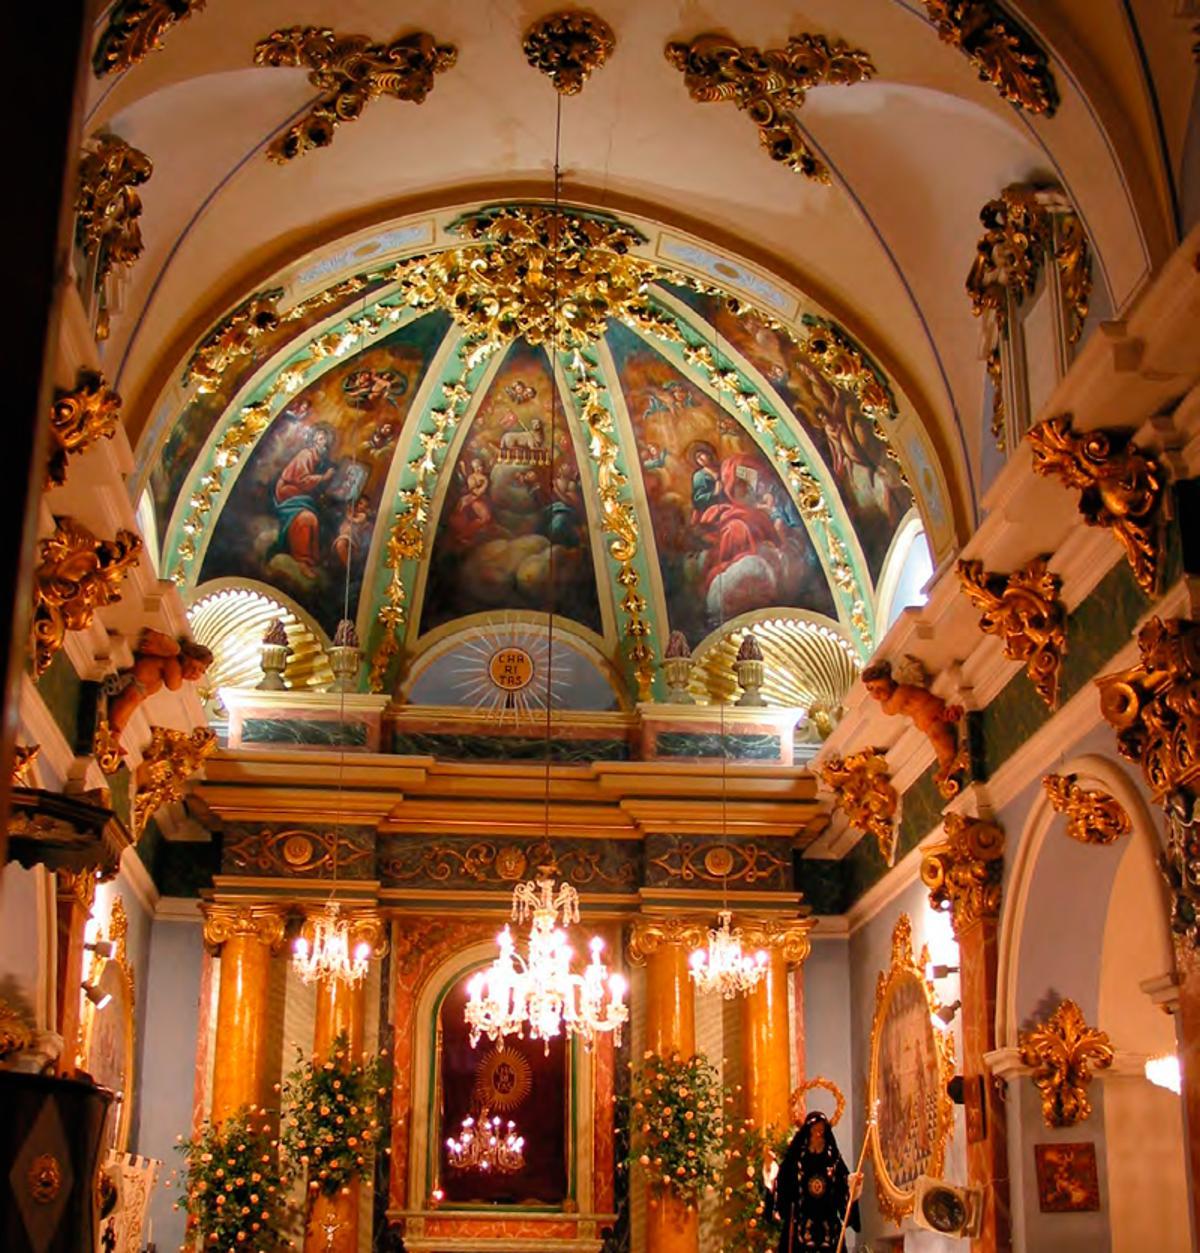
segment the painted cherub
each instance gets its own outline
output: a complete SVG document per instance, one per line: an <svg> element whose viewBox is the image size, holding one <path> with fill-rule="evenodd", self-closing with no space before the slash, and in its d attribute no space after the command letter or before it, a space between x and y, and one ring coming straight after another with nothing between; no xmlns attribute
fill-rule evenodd
<svg viewBox="0 0 1200 1253"><path fill-rule="evenodd" d="M936 781L943 796L953 796L960 789L954 776L966 766L966 755L961 744L958 724L963 715L963 707L950 704L924 687L914 683L898 682L893 676L891 663L883 660L866 667L861 676L866 689L888 715L908 717L929 739L939 765Z"/></svg>
<svg viewBox="0 0 1200 1253"><path fill-rule="evenodd" d="M134 655L134 665L110 680L107 719L111 731L119 735L125 729L137 708L150 696L164 688L176 692L184 682L194 682L200 679L212 663L214 655L208 648L184 637L177 640L159 631L148 628L143 631Z"/></svg>

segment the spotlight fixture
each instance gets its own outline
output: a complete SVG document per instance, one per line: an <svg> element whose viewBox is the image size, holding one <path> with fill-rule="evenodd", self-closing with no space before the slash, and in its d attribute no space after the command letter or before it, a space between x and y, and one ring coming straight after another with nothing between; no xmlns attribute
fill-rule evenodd
<svg viewBox="0 0 1200 1253"><path fill-rule="evenodd" d="M947 1028L951 1025L956 1015L962 1004L961 1000L957 999L951 1003L940 1008L934 1012L934 1016L942 1022Z"/></svg>
<svg viewBox="0 0 1200 1253"><path fill-rule="evenodd" d="M929 976L931 980L938 981L945 979L951 975L959 973L960 967L955 965L951 965L931 964L929 968Z"/></svg>
<svg viewBox="0 0 1200 1253"><path fill-rule="evenodd" d="M84 949L91 952L104 959L109 960L114 958L116 951L116 943L112 940L101 939L85 943Z"/></svg>
<svg viewBox="0 0 1200 1253"><path fill-rule="evenodd" d="M96 1011L102 1010L112 1001L112 994L104 991L94 983L86 981L81 984L84 994Z"/></svg>

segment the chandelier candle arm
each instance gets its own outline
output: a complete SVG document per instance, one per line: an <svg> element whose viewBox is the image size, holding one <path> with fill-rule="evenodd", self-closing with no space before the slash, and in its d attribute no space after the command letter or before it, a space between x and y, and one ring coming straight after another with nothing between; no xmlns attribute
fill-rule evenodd
<svg viewBox="0 0 1200 1253"><path fill-rule="evenodd" d="M690 959L690 975L698 990L705 992L719 992L727 1001L751 991L765 975L769 961L769 954L761 949L751 955L743 951L741 930L732 927L732 912L726 908L718 912L718 927L709 931L707 949L694 949Z"/></svg>

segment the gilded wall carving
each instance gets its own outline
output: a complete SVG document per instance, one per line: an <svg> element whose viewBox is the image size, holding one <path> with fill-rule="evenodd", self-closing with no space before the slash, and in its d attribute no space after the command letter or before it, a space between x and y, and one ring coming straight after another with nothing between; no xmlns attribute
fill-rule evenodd
<svg viewBox="0 0 1200 1253"><path fill-rule="evenodd" d="M548 77L561 95L578 95L590 74L605 63L615 47L615 38L611 26L596 15L578 10L556 13L536 21L526 32L523 43L523 52L530 65Z"/></svg>
<svg viewBox="0 0 1200 1253"><path fill-rule="evenodd" d="M207 727L199 727L189 733L154 725L150 744L143 750L142 761L137 770L137 790L133 804L133 829L135 838L140 836L149 820L162 806L181 800L191 777L200 770L205 760L217 747L216 734Z"/></svg>
<svg viewBox="0 0 1200 1253"><path fill-rule="evenodd" d="M818 769L822 782L833 794L835 806L844 813L853 827L875 839L881 855L889 866L894 863L897 835L897 814L900 796L893 784L883 749L869 748L845 757L834 756Z"/></svg>
<svg viewBox="0 0 1200 1253"><path fill-rule="evenodd" d="M1033 1080L1041 1095L1043 1120L1048 1128L1073 1126L1086 1120L1092 1111L1087 1089L1094 1072L1112 1066L1114 1052L1107 1033L1088 1025L1079 1006L1072 1000L1064 999L1047 1019L1020 1033L1019 1048L1022 1062L1033 1068Z"/></svg>
<svg viewBox="0 0 1200 1253"><path fill-rule="evenodd" d="M162 46L163 36L172 26L204 8L206 0L118 0L109 11L107 22L94 50L92 64L97 79L112 73L121 74Z"/></svg>
<svg viewBox="0 0 1200 1253"><path fill-rule="evenodd" d="M222 847L222 871L228 874L293 878L332 878L336 853L336 867L339 878L355 879L370 878L374 872L375 832L371 829L351 827L337 828L281 824L277 825L240 825L225 830Z"/></svg>
<svg viewBox="0 0 1200 1253"><path fill-rule="evenodd" d="M1043 784L1054 810L1066 818L1065 831L1071 838L1086 844L1107 845L1132 832L1132 820L1122 804L1111 794L1098 788L1086 788L1078 782L1078 775L1049 773L1043 779Z"/></svg>
<svg viewBox="0 0 1200 1253"><path fill-rule="evenodd" d="M999 920L1003 870L1004 834L994 823L956 813L947 813L944 817L945 840L925 849L921 867L921 879L929 889L931 907L949 910L956 936L978 922Z"/></svg>
<svg viewBox="0 0 1200 1253"><path fill-rule="evenodd" d="M81 367L74 389L57 389L51 410L50 427L53 446L47 472L47 486L63 486L66 480L68 457L82 453L101 438L113 439L120 421L121 397L109 387L103 374Z"/></svg>

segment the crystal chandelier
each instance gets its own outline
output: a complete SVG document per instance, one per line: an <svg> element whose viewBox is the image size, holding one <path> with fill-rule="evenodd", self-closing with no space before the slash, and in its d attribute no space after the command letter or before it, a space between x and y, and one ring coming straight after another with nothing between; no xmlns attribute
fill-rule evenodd
<svg viewBox="0 0 1200 1253"><path fill-rule="evenodd" d="M694 950L690 959L690 974L698 989L703 992L718 991L726 1000L751 991L764 975L769 959L765 951L760 950L752 956L743 952L740 930L732 929L732 911L723 908L718 914L718 927L709 931L707 949Z"/></svg>
<svg viewBox="0 0 1200 1253"><path fill-rule="evenodd" d="M312 919L312 944L302 934L294 941L292 967L304 983L310 984L322 979L340 979L353 988L363 981L369 969L370 945L363 940L351 947L350 923L341 916L340 907L336 901L330 901L326 906L324 912Z"/></svg>
<svg viewBox="0 0 1200 1253"><path fill-rule="evenodd" d="M499 1116L489 1117L489 1109L484 1105L477 1119L471 1116L464 1117L459 1136L447 1138L448 1161L452 1169L463 1171L476 1170L492 1173L514 1173L524 1168L524 1138L517 1134L514 1122L509 1120L505 1129Z"/></svg>
<svg viewBox="0 0 1200 1253"><path fill-rule="evenodd" d="M579 922L578 892L565 882L556 888L553 867L542 867L539 879L518 884L513 893L512 918L519 923L531 920L526 956L517 952L510 927L506 925L497 938L500 951L491 966L471 977L465 1014L473 1047L484 1034L495 1042L510 1034L548 1041L564 1030L590 1044L598 1033L613 1032L616 1043L630 1014L624 1001L627 985L623 976L609 971L602 958L603 942L598 936L590 941L591 961L581 975L570 968L573 955L564 926Z"/></svg>

